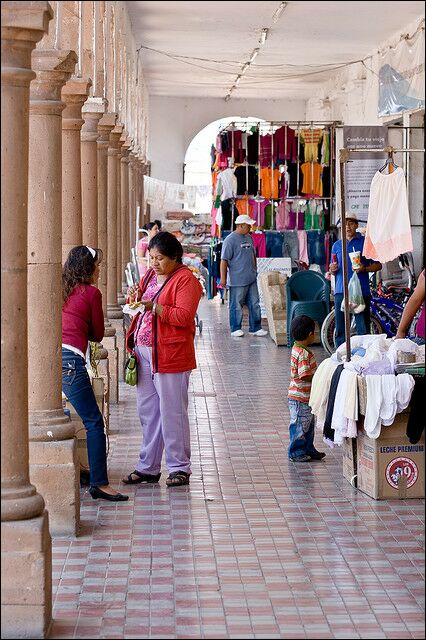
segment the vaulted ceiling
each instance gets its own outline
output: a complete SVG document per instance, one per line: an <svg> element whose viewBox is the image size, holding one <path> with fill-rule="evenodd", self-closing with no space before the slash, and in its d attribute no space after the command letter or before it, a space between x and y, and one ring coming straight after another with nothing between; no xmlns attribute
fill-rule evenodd
<svg viewBox="0 0 426 640"><path fill-rule="evenodd" d="M127 3L136 42L144 47L140 50L147 85L150 95L213 97L224 98L255 49L259 48L258 55L246 71L232 95L237 98L281 98L285 97L306 98L318 87L332 76L340 66L369 56L382 43L392 36L398 36L409 23L424 15L424 3L420 1L386 1L332 2L289 1L277 20L273 21L273 15L282 3L277 0L249 1L242 2L224 1L131 1ZM259 46L261 33L264 28L269 29L265 43Z"/></svg>

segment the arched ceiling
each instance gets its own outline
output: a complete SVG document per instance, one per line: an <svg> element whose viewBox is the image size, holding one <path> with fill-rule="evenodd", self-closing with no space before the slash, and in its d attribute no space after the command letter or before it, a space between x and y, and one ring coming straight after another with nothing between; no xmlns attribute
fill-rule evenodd
<svg viewBox="0 0 426 640"><path fill-rule="evenodd" d="M262 28L270 29L266 41L231 96L237 98L307 98L336 72L338 65L361 59L373 53L381 43L394 36L398 36L409 23L424 16L424 3L420 1L386 1L332 2L289 1L277 21L273 22L274 13L281 3L277 0L235 2L223 1L132 1L127 2L136 43L145 47L140 50L148 90L151 95L225 98L242 67L250 58L254 49L258 47Z"/></svg>

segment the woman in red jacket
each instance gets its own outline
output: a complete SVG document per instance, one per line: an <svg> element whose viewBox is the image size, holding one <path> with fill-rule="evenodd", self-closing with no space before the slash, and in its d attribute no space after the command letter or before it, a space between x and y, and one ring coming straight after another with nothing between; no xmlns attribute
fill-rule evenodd
<svg viewBox="0 0 426 640"><path fill-rule="evenodd" d="M86 246L78 246L71 249L63 270L62 280L63 286L62 328L62 386L63 392L83 422L87 432L87 444L90 473L90 493L93 499L99 498L111 501L126 501L128 497L118 492L108 484L106 442L103 417L98 407L86 367L86 360L85 356L89 340L99 342L104 337L104 323L101 292L94 285L99 276L99 264L102 258L102 251Z"/></svg>
<svg viewBox="0 0 426 640"><path fill-rule="evenodd" d="M135 351L138 363L137 404L143 435L143 441L136 469L122 480L127 484L154 483L160 479L161 460L164 448L169 475L165 484L172 486L188 484L191 472L190 461L190 433L188 413L188 387L191 370L196 368L194 343L195 329L195 316L202 291L201 285L188 268L182 264L183 249L176 237L167 232L160 232L150 240L149 246L151 269L144 275L139 286L129 289L129 303L141 299L141 312L134 317L127 334L127 351Z"/></svg>

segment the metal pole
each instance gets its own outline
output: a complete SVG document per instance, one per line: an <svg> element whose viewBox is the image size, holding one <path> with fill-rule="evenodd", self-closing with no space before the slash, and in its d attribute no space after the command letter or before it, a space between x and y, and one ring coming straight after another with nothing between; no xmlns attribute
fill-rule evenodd
<svg viewBox="0 0 426 640"><path fill-rule="evenodd" d="M345 193L345 165L349 158L349 149L340 149L340 174L341 196L341 213L342 235L343 286L344 288L344 313L345 331L346 353L346 359L349 363L351 359L350 332L350 317L348 299L348 272L347 251L346 228Z"/></svg>

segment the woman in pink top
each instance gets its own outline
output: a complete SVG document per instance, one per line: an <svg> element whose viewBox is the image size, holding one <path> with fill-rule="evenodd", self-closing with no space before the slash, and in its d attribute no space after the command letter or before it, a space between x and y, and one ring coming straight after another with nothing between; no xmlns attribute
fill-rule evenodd
<svg viewBox="0 0 426 640"><path fill-rule="evenodd" d="M148 246L151 239L160 232L160 227L158 226L157 221L153 221L146 224L143 228L147 233L138 242L137 247L137 251L139 271L140 276L144 275L147 271L148 267Z"/></svg>
<svg viewBox="0 0 426 640"><path fill-rule="evenodd" d="M415 342L419 344L425 344L425 272L424 268L419 277L417 285L407 303L401 318L397 333L395 337L398 338L405 338L412 322L418 310L421 307L420 315L417 322L416 331L416 337Z"/></svg>

